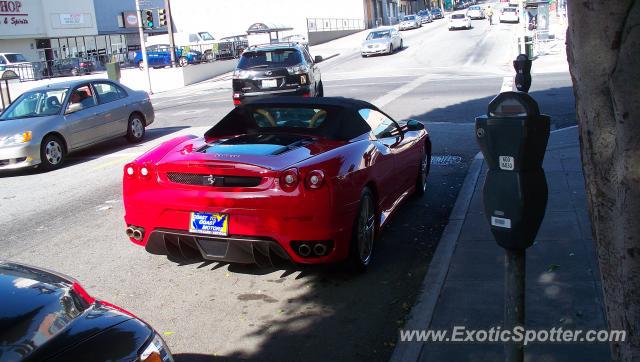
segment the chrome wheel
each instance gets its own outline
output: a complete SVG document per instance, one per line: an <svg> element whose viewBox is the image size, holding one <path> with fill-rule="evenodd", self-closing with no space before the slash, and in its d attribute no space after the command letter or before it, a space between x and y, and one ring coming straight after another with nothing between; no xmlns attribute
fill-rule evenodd
<svg viewBox="0 0 640 362"><path fill-rule="evenodd" d="M375 215L373 205L373 201L371 197L367 195L362 199L358 223L357 244L360 261L365 267L369 263L371 258L374 238L375 234Z"/></svg>
<svg viewBox="0 0 640 362"><path fill-rule="evenodd" d="M142 121L137 117L136 117L132 119L131 124L131 131L133 136L137 139L142 137L144 133L144 126Z"/></svg>
<svg viewBox="0 0 640 362"><path fill-rule="evenodd" d="M61 145L55 140L50 140L45 147L45 155L47 162L53 166L59 165L61 163L63 156L63 149Z"/></svg>
<svg viewBox="0 0 640 362"><path fill-rule="evenodd" d="M188 65L188 62L186 58L185 57L181 57L178 62L180 67L184 67Z"/></svg>
<svg viewBox="0 0 640 362"><path fill-rule="evenodd" d="M424 192L426 192L427 186L427 179L429 168L429 158L427 154L425 154L421 162L420 169L421 185L423 193Z"/></svg>

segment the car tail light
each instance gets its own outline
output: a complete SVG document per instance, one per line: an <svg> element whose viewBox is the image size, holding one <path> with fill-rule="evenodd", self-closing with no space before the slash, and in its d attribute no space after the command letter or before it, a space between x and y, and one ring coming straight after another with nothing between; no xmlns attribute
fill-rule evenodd
<svg viewBox="0 0 640 362"><path fill-rule="evenodd" d="M147 179L151 178L152 174L153 174L154 168L152 164L144 164L139 168L138 172L141 178Z"/></svg>
<svg viewBox="0 0 640 362"><path fill-rule="evenodd" d="M299 177L297 169L293 168L286 170L282 173L280 177L280 181L281 187L285 190L289 191L293 189L298 185L299 181Z"/></svg>
<svg viewBox="0 0 640 362"><path fill-rule="evenodd" d="M312 189L318 189L323 186L324 180L324 173L320 170L314 170L310 172L309 172L306 178L306 184L307 188Z"/></svg>
<svg viewBox="0 0 640 362"><path fill-rule="evenodd" d="M240 95L239 93L234 93L233 96L233 101L234 105L239 105L241 104Z"/></svg>
<svg viewBox="0 0 640 362"><path fill-rule="evenodd" d="M311 94L309 92L305 92L304 94L303 92L303 97L311 97Z"/></svg>
<svg viewBox="0 0 640 362"><path fill-rule="evenodd" d="M135 177L136 175L137 169L136 164L132 163L128 163L130 164L125 165L124 170L125 175L129 177Z"/></svg>

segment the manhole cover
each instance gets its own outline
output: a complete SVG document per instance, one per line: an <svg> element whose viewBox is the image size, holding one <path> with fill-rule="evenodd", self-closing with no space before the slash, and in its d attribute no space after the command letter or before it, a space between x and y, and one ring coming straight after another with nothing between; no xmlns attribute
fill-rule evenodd
<svg viewBox="0 0 640 362"><path fill-rule="evenodd" d="M459 164L463 162L463 158L459 156L449 155L433 155L431 159L431 165L438 166L445 166L450 165Z"/></svg>

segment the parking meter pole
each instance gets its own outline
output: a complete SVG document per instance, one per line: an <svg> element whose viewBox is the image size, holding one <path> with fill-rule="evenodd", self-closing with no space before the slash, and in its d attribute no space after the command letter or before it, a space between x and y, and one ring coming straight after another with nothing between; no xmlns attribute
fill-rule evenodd
<svg viewBox="0 0 640 362"><path fill-rule="evenodd" d="M144 36L142 17L140 5L140 0L135 0L136 8L136 12L138 19L138 26L140 42L142 57L148 85L148 90L149 94L153 94L152 90L149 70L149 66L145 43Z"/></svg>
<svg viewBox="0 0 640 362"><path fill-rule="evenodd" d="M516 326L524 326L525 310L525 284L526 254L526 250L513 250L505 249L505 294L504 323L503 330L508 330L512 331ZM522 342L512 342L504 344L505 362L522 362L524 359L524 350Z"/></svg>
<svg viewBox="0 0 640 362"><path fill-rule="evenodd" d="M173 49L170 53L171 67L175 67L176 65L175 43L174 38L172 19L172 15L171 11L170 0L165 0L164 5L166 12L167 25L167 29L169 37L169 41L170 49Z"/></svg>

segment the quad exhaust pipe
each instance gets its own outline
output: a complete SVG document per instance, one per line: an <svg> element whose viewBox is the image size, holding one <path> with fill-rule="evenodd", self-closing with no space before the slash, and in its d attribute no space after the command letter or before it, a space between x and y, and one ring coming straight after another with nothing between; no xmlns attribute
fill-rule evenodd
<svg viewBox="0 0 640 362"><path fill-rule="evenodd" d="M134 226L128 226L126 230L126 234L129 238L133 238L137 241L141 241L144 237L144 229L140 227Z"/></svg>
<svg viewBox="0 0 640 362"><path fill-rule="evenodd" d="M298 247L298 251L299 253L302 257L306 257L310 255L312 250L310 246L308 244L304 243Z"/></svg>
<svg viewBox="0 0 640 362"><path fill-rule="evenodd" d="M324 244L320 243L318 243L314 245L313 249L314 253L318 256L324 256L327 250L327 248Z"/></svg>

